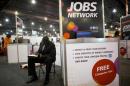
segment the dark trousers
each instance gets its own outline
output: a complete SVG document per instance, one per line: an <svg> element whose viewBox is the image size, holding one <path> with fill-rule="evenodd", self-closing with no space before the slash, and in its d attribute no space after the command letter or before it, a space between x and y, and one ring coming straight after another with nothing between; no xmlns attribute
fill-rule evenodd
<svg viewBox="0 0 130 86"><path fill-rule="evenodd" d="M37 77L36 71L35 68L35 63L44 63L46 66L46 75L45 80L49 80L49 75L51 70L52 64L52 62L45 62L45 60L46 59L37 57L29 56L28 57L28 75L30 76Z"/></svg>

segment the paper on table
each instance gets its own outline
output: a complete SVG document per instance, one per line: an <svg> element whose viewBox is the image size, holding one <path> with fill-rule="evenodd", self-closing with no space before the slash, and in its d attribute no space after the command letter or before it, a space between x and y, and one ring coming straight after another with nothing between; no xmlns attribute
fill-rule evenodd
<svg viewBox="0 0 130 86"><path fill-rule="evenodd" d="M32 54L30 55L29 56L37 57L39 55Z"/></svg>

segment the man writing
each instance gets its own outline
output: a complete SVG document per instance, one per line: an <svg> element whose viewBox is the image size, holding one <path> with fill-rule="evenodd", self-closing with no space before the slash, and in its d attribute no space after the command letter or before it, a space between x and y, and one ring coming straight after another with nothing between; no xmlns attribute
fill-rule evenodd
<svg viewBox="0 0 130 86"><path fill-rule="evenodd" d="M47 36L43 37L43 38L40 44L40 46L38 52L38 57L29 56L28 59L28 74L30 77L30 79L26 82L29 83L30 83L34 81L38 80L35 69L35 63L44 63L46 66L46 74L44 84L45 85L49 83L49 74L51 70L52 64L56 59L56 52L55 45L51 42Z"/></svg>

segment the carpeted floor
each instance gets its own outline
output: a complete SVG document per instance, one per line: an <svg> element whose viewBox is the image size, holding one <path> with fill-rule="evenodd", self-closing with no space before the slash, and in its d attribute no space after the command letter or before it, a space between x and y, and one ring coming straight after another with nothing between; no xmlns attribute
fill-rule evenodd
<svg viewBox="0 0 130 86"><path fill-rule="evenodd" d="M8 63L4 61L7 61L4 56L4 58L2 57L0 57L0 61L1 59L0 64L0 86L44 86L43 84L44 82L45 73L42 73L41 71L40 75L39 80L30 84L26 84L25 82L26 82L28 78L27 73L27 69L25 68L26 69L22 69L21 70L20 65L16 64L6 64ZM57 66L56 67L56 72L55 74L53 73L50 74L50 83L47 85L46 86L63 86L61 74L61 68ZM37 68L37 72L38 74L38 70Z"/></svg>
<svg viewBox="0 0 130 86"><path fill-rule="evenodd" d="M25 82L26 82L28 77L27 74L27 69L22 69L21 70L20 65L16 64L8 64L7 62L7 58L5 57L1 57L0 55L0 86L44 86L43 84L44 82L45 74L41 73L40 78L39 80L30 84L26 84ZM130 65L130 60L124 59L120 59L120 72L119 70L120 78L120 86L130 86L130 67L129 69ZM62 77L61 71L61 67L56 66L56 74L52 73L50 75L50 83L46 86L63 86L63 81L61 75ZM38 74L38 71L37 72Z"/></svg>

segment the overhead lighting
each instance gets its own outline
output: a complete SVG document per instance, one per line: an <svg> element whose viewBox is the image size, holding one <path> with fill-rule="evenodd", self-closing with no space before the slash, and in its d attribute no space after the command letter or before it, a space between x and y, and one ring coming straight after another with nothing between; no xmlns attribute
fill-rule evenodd
<svg viewBox="0 0 130 86"><path fill-rule="evenodd" d="M42 30L41 24L39 30Z"/></svg>
<svg viewBox="0 0 130 86"><path fill-rule="evenodd" d="M25 26L23 24L22 28L25 29Z"/></svg>
<svg viewBox="0 0 130 86"><path fill-rule="evenodd" d="M50 25L50 28L54 27L52 26L54 25Z"/></svg>
<svg viewBox="0 0 130 86"><path fill-rule="evenodd" d="M117 9L113 9L112 12L115 13L117 12Z"/></svg>
<svg viewBox="0 0 130 86"><path fill-rule="evenodd" d="M112 28L113 28L113 25L109 26Z"/></svg>
<svg viewBox="0 0 130 86"><path fill-rule="evenodd" d="M46 17L44 17L44 20L47 21L49 19Z"/></svg>
<svg viewBox="0 0 130 86"><path fill-rule="evenodd" d="M41 26L39 29L42 30Z"/></svg>
<svg viewBox="0 0 130 86"><path fill-rule="evenodd" d="M55 29L52 30L55 31Z"/></svg>
<svg viewBox="0 0 130 86"><path fill-rule="evenodd" d="M46 31L43 32L46 33Z"/></svg>
<svg viewBox="0 0 130 86"><path fill-rule="evenodd" d="M27 34L27 31L24 32Z"/></svg>
<svg viewBox="0 0 130 86"><path fill-rule="evenodd" d="M19 14L18 11L15 11L15 15L18 15Z"/></svg>
<svg viewBox="0 0 130 86"><path fill-rule="evenodd" d="M56 30L55 33L56 34L57 34Z"/></svg>
<svg viewBox="0 0 130 86"><path fill-rule="evenodd" d="M8 24L9 20L8 17L7 19L6 17L5 22L7 22Z"/></svg>
<svg viewBox="0 0 130 86"><path fill-rule="evenodd" d="M36 0L31 0L32 5L33 4L36 4Z"/></svg>
<svg viewBox="0 0 130 86"><path fill-rule="evenodd" d="M6 32L6 34L9 34L9 32Z"/></svg>
<svg viewBox="0 0 130 86"><path fill-rule="evenodd" d="M118 28L119 31L122 29Z"/></svg>
<svg viewBox="0 0 130 86"><path fill-rule="evenodd" d="M34 26L36 24L33 22L31 22L31 25Z"/></svg>
<svg viewBox="0 0 130 86"><path fill-rule="evenodd" d="M106 26L107 26L106 22L105 25Z"/></svg>
<svg viewBox="0 0 130 86"><path fill-rule="evenodd" d="M0 28L2 26L1 22L0 24Z"/></svg>
<svg viewBox="0 0 130 86"><path fill-rule="evenodd" d="M12 33L14 31L11 30L10 32Z"/></svg>

